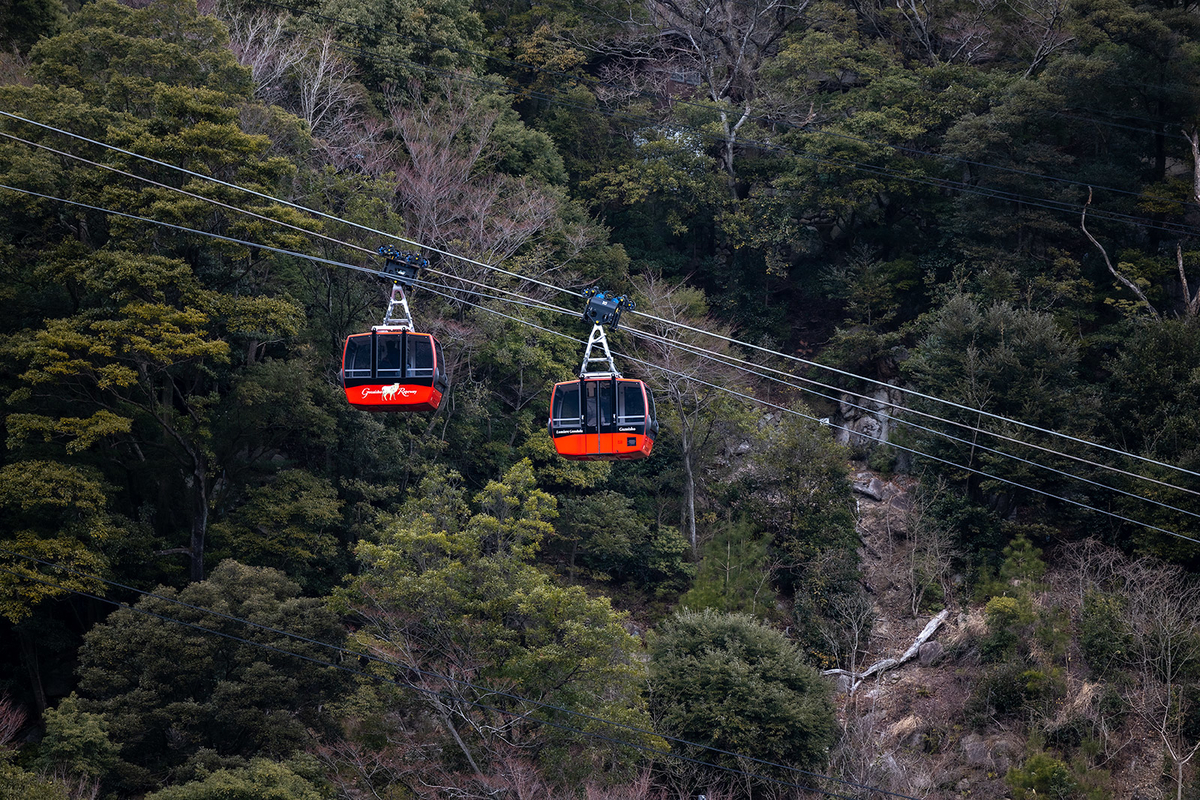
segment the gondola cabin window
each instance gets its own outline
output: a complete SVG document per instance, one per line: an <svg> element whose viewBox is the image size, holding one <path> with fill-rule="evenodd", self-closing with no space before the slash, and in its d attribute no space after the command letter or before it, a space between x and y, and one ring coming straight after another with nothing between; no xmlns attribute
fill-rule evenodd
<svg viewBox="0 0 1200 800"><path fill-rule="evenodd" d="M553 397L552 424L561 426L566 425L580 425L580 397L578 384L570 384L564 385L560 384L561 389L556 387Z"/></svg>

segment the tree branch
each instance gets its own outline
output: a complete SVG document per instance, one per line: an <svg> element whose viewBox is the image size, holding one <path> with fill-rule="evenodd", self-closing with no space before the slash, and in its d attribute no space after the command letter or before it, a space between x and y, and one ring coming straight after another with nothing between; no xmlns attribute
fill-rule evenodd
<svg viewBox="0 0 1200 800"><path fill-rule="evenodd" d="M1156 320L1160 318L1158 313L1142 291L1136 284L1118 271L1113 265L1105 249L1091 233L1086 228L1086 217L1087 209L1092 203L1092 190L1089 186L1089 195L1081 215L1081 229L1089 239L1099 250L1110 273L1123 285L1135 294L1141 302L1145 304L1151 314Z"/></svg>

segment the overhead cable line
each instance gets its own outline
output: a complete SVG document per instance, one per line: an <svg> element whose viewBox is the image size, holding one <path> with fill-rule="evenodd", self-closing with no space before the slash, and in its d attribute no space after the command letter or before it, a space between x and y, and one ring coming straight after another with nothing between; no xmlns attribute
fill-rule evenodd
<svg viewBox="0 0 1200 800"><path fill-rule="evenodd" d="M782 358L814 368L823 369L854 380L859 380L898 391L927 401L939 403L1004 423L1015 425L1045 434L1062 438L1085 446L1097 448L1115 454L1198 477L1200 473L1181 467L1060 432L1045 428L959 403L930 395L917 390L856 374L834 367L780 352L692 326L681 322L668 320L634 310L632 314L668 324L754 350ZM879 401L884 405L900 411L907 409L889 401Z"/></svg>
<svg viewBox="0 0 1200 800"><path fill-rule="evenodd" d="M1110 452L1154 465L1200 477L1200 473L1070 435L1047 429L923 393L907 387L899 386L749 343L635 310L631 313L659 322L669 324L808 366L833 372L842 376L896 390L928 401L945 404L968 412ZM52 126L30 120L1 110L2 115L96 145L231 188L308 213L444 255L495 272L520 279L556 291L577 297L576 293L531 277L522 275L401 236L381 231L235 184L217 179ZM905 408L888 401L887 405L900 411ZM961 424L946 420L950 424Z"/></svg>
<svg viewBox="0 0 1200 800"><path fill-rule="evenodd" d="M492 271L575 296L577 293L464 256L395 234L382 231L356 223L251 189L208 176L72 132L0 110L0 115L181 172L185 174L231 188L308 213L402 242ZM907 387L897 386L878 380L746 342L742 342L680 323L676 323L634 310L633 314L657 321L675 324L693 331L811 367L829 371L842 376L893 389L928 401L940 403L995 420L1023 427L1150 464L1200 477L1200 473L1116 448L1037 426L926 394ZM889 402L894 409L903 408Z"/></svg>
<svg viewBox="0 0 1200 800"><path fill-rule="evenodd" d="M797 379L788 373L748 361L729 354L720 353L661 335L638 330L625 325L621 329L634 336L658 342L733 368L754 376L777 383L794 390L814 395L832 402L869 412L874 410L838 397L825 394L802 384L794 383L784 378ZM1077 481L1158 506L1163 509L1198 518L1198 513L1047 465L905 419L904 415L888 416L895 422L958 443ZM967 430L1000 438L1018 445L1030 446L1061 457L1070 458L1092 466L1111 469L1107 466L1017 439L963 424ZM576 318L577 312L542 303L527 297L530 302L518 304L538 310L549 310ZM1119 471L1133 478L1145 480L1191 494L1200 494L1195 490L1177 486L1136 474ZM450 297L433 289L437 284L417 281L419 285L440 296ZM854 435L854 430L836 425L828 425L846 432L848 436ZM483 295L488 299L504 302L513 302L508 298ZM918 455L933 457L928 454L914 450ZM996 476L989 476L995 480L1006 481ZM655 365L652 369L663 370L660 366Z"/></svg>
<svg viewBox="0 0 1200 800"><path fill-rule="evenodd" d="M0 188L89 209L213 238L252 248L257 248L333 266L340 266L390 279L387 273L247 241L129 214L0 184ZM1158 526L1095 507L965 465L892 442L884 442L886 446L943 463L953 467L1074 505L1110 517L1179 538L1200 543L1200 541ZM847 427L823 422L815 417L732 390L643 360L627 354L617 353L631 361L645 365L657 371L678 376L746 400L800 416L848 433L854 433ZM582 340L506 314L476 303L472 303L452 294L446 294L430 288L431 284L424 282L426 289L432 293L530 326L536 329L583 344ZM544 304L542 309L570 313L566 310Z"/></svg>
<svg viewBox="0 0 1200 800"><path fill-rule="evenodd" d="M293 231L321 239L338 246L362 252L374 257L380 257L378 251L348 242L320 232L305 228L250 210L228 204L222 201L175 187L70 153L0 131L0 136L65 157L73 159L94 167L106 170L196 199L229 210L241 213L259 220L279 225ZM503 292L507 290L428 267L430 273L478 287L485 287L493 291ZM171 224L152 219L91 206L85 206L91 209L153 223L167 225ZM231 241L251 247L267 247L253 242L231 239ZM277 251L309 259L307 255L289 251ZM188 228L180 228L185 231L208 235L206 232ZM363 269L381 276L387 276L382 271ZM45 196L68 204L72 201ZM1 186L14 191L25 191L6 186ZM340 222L350 223L335 217ZM424 247L432 252L434 248ZM341 262L328 262L335 265Z"/></svg>
<svg viewBox="0 0 1200 800"><path fill-rule="evenodd" d="M1200 512L1195 512L1044 464L943 431L926 426L905 418L908 413L931 416L905 408L905 413L887 416L895 423L1005 458L1054 473L1060 476L1156 505L1165 509L1200 518ZM701 348L660 335L636 330L626 325L622 328L634 335L677 347L711 361L727 365L746 373L831 402L870 413L877 410L845 400L844 394L840 397L829 395L801 384L792 382L768 373L790 374L735 357ZM944 420L976 433L991 436L1019 445L1026 446L1102 469L1114 469L1106 465L1096 463L1059 451L976 427ZM1121 470L1113 470L1136 479L1145 480L1194 495L1200 495L1200 491L1177 486ZM863 395L852 395L865 399Z"/></svg>
<svg viewBox="0 0 1200 800"><path fill-rule="evenodd" d="M230 205L219 200L190 192L182 188L174 187L71 153L60 150L7 133L0 131L0 135L29 146L42 149L60 156L71 158L94 167L107 170L133 179L142 181L154 186L179 193L192 198L213 204L219 207L242 213L257 219L276 224L291 230L320 238L337 245L355 249L373 256L378 254L367 248L352 244L319 232L300 227L250 210ZM1157 483L1175 489L1200 495L1200 492L1173 485L1163 481L1094 462L1033 443L1020 440L997 433L934 415L916 409L906 408L903 410L975 432L988 435L1085 463L1092 466L1126 475L1130 477ZM849 395L867 399L866 395L842 389L799 376L793 376L796 380L807 381L831 391L840 391ZM430 272L477 286L486 286L477 282L430 268ZM658 321L670 324L678 324L661 318L649 317ZM812 392L818 396L825 397L836 402L843 402L838 399L828 397L817 392ZM241 242L237 240L230 240L235 242L253 246L253 243ZM900 417L893 416L906 424L914 424L904 420ZM1107 487L1119 492L1124 491L1113 487ZM1086 479L1075 476L1078 480L1088 481ZM948 438L957 439L951 435L945 434ZM151 220L134 216L135 219ZM348 222L335 217L340 222ZM1052 467L1044 467L1055 472ZM497 291L507 291L502 289L493 289ZM154 162L168 166L163 162ZM855 408L863 407L851 404ZM1130 493L1134 497L1142 496ZM517 297L516 293L510 293ZM556 309L561 311L565 309ZM1013 458L1017 456L1008 456Z"/></svg>
<svg viewBox="0 0 1200 800"><path fill-rule="evenodd" d="M1200 540L1153 524L1145 522L1040 489L972 467L888 441L882 445L925 458L990 479L1073 505L1077 507L1200 545ZM777 404L652 363L629 354L613 350L614 354L632 362L641 364L650 369L690 380L698 384L750 402L814 421L824 426L852 433L849 428L824 421L814 416ZM443 295L487 312L581 344L582 340L504 313L483 305Z"/></svg>
<svg viewBox="0 0 1200 800"><path fill-rule="evenodd" d="M0 135L14 141L50 152L63 157L74 159L94 167L110 171L117 174L147 183L154 186L181 194L201 201L210 203L219 207L244 214L256 219L277 224L290 230L314 236L337 245L357 250L372 255L377 255L376 251L346 242L331 236L282 221L272 217L225 203L219 200L194 193L178 187L173 187L145 177L141 176L68 152L56 149L44 144L32 141L1 131ZM1100 468L1113 470L1134 477L1147 479L1141 476L1110 467L1046 448L1036 444L1022 441L983 429L978 428L913 409L906 409L907 411L929 417L945 423L968 429L978 433L982 433L1050 452L1054 454L1081 461ZM486 286L477 282L462 278L430 268L430 272L478 286ZM838 398L834 398L806 388L792 386L802 391L806 391L834 402L845 402ZM839 391L838 388L800 377L794 379L807 381L823 387L832 391ZM845 394L867 399L865 395L840 389ZM1157 481L1168 486L1197 494L1200 493ZM957 441L965 441L948 434L938 434ZM906 424L915 425L915 424L904 420L900 417L894 416L892 417ZM642 335L648 338L654 338L655 334L643 333ZM252 247L253 243L231 240ZM991 450L1013 458L1017 457L996 450ZM863 407L850 403L851 407L867 410ZM935 432L930 429L917 425L917 427L930 432ZM693 346L686 343L680 343L681 346L692 348ZM148 221L153 221L148 219L134 216L133 218ZM1122 490L1111 487L1106 487L1125 494ZM1088 481L1086 479L1075 476L1071 476L1081 480ZM555 309L568 313L565 309L557 308ZM1142 497L1131 493L1126 493L1135 497ZM776 372L794 377L781 371ZM759 377L767 377L760 373ZM513 296L520 296L512 292ZM1056 471L1049 467L1044 468ZM1069 473L1060 473L1066 475ZM1102 486L1105 484L1096 484Z"/></svg>
<svg viewBox="0 0 1200 800"><path fill-rule="evenodd" d="M1091 466L1193 495L1200 495L1200 491L1124 470L1003 434L944 418L911 408L901 408L902 413L888 415L895 422L940 437L1100 488L1186 515L1200 518L1200 513L1189 510L1044 464L939 430L925 426L905 418L909 413L958 427L970 432L989 436ZM640 330L624 325L621 329L634 336L661 343L801 392L811 394L831 402L872 413L877 410L848 401L846 395L866 400L874 398L848 391L740 358L731 354L718 352L663 335ZM516 304L538 310L547 310L571 317L579 316L577 312L530 298ZM510 297L496 297L478 291L475 295L502 302L513 302L512 296L521 297L517 292L499 290ZM804 384L810 384L841 393L841 397L826 394ZM428 288L439 285L418 279L415 284ZM843 428L851 436L853 431ZM433 291L440 296L449 296Z"/></svg>
<svg viewBox="0 0 1200 800"><path fill-rule="evenodd" d="M823 780L904 800L919 800L910 796L888 790L724 750L568 708L480 685L467 680L396 662L371 653L350 649L149 591L140 589L0 546L0 553L24 559L83 578L300 642L325 648L340 656L362 659L384 666L407 671L489 695L506 699L640 735L650 736L670 742L807 777ZM44 578L0 566L1 571L17 577L118 607L129 612L177 624L244 644L300 659L312 663L432 696L439 695L438 691L411 682L388 678L336 662L327 661L163 614L107 597L55 583ZM811 791L842 800L855 800L848 796L732 767L728 767L631 741L506 709L469 698L461 698L462 702L479 709L527 720L616 745L628 747L662 757L674 758L736 775L761 779L787 787Z"/></svg>
<svg viewBox="0 0 1200 800"><path fill-rule="evenodd" d="M263 245L259 245L259 243L236 239L232 237L219 234L209 233L209 231L198 230L184 227L172 223L162 222L154 219L132 215L129 213L110 210L99 206L93 206L88 204L80 203L77 201L47 196L43 194L26 190L19 190L19 188L4 185L0 185L0 188L7 188L7 190L31 194L31 196L40 197L44 199L57 200L67 204L85 207L88 209L104 213L113 213L113 215L129 218L136 219L141 222L164 225L164 227L172 228L195 234L214 237L216 239L230 242L247 247L257 247L261 249L266 249L266 251L274 252L286 255L293 255L293 257L311 260L326 264L333 266L343 266L358 271L370 273L382 277L386 278L390 277L386 273L375 270L368 269L365 267L340 263L340 261L332 261L332 260L313 257L304 253L300 253L281 248ZM1126 494L1130 497L1138 498L1146 500L1150 503L1161 505L1167 509L1178 511L1182 513L1191 513L1178 508L1177 507L1164 504L1159 501L1145 498L1140 495L1127 492L1115 487L1111 487L1086 479L1082 477L1067 473L1063 473L1063 471L1048 467L1028 461L1017 456L1010 455L1001 451L997 451L988 447L974 443L969 443L981 449L995 452L1000 455L1015 459L1018 461L1033 464L1048 470L1068 476L1078 480L1102 487L1111 489L1117 493ZM960 423L956 423L945 420L945 421L964 427L978 433L983 433L993 435L1013 441L1013 443L1037 447L1040 449L1045 450L1059 456L1071 458L1074 457L1065 453L1047 449L1038 445L1033 445L1022 440L1005 437L1001 437L1001 434L993 434L985 429L962 425ZM999 481L1013 483L1013 485L1023 488L1029 488L1023 486L1018 483L996 476L985 473L981 470L975 470L965 465L957 464L946 459L941 459L919 451L910 450L917 455L934 458L945 463L951 464L961 469L965 469L969 471L976 471L981 475L987 476ZM447 276L453 279L475 285L475 287L483 287L489 290L493 290L500 291L511 296L521 297L525 300L533 300L511 291L489 287L485 284L478 283L465 278L459 278L455 276ZM550 309L559 313L571 315L576 315L568 309L552 305L543 301L539 301L534 300L532 301L539 304L537 307L544 309ZM693 345L683 343L679 343L665 337L661 337L668 341L674 342L682 347L688 347L695 351L704 351L704 353L715 355L712 350L704 350ZM931 431L949 439L965 442L966 441L949 434ZM689 327L672 320L662 320L659 318L654 318L668 324L678 326ZM1131 519L1119 517L1133 523L1143 525L1146 527L1154 528L1152 525ZM1164 483L1153 479L1148 479L1144 476L1129 473L1130 476L1143 480L1149 480L1155 482ZM1168 485L1164 485L1173 488L1179 489L1184 492L1190 492L1195 493L1190 489ZM802 386L796 386L789 384L794 389L802 391L811 391ZM698 332L707 333L712 337L712 333L698 329L690 329ZM888 446L893 446L900 447L901 450L906 450L905 448L890 442ZM1084 505L1089 509L1103 513L1109 513ZM1095 464L1092 462L1084 462L1102 467L1106 466L1102 464ZM834 399L820 394L820 392L812 392L819 396ZM638 335L647 336L646 334L639 331L635 331ZM722 355L719 357L725 357L725 359L732 359L732 356ZM853 433L847 428L841 428L841 426L832 426L844 429L849 433ZM1034 492L1048 494L1037 489L1033 489ZM744 344L731 339L729 340L735 344ZM931 430L922 426L914 426L929 431ZM900 417L894 417L897 421L904 422ZM450 300L457 300L458 297L450 296ZM207 199L200 196L196 196L200 199ZM907 410L900 407L894 407L903 410ZM941 417L935 417L935 419L941 420ZM1166 531L1163 529L1165 533L1171 533L1171 531ZM835 390L834 387L829 387L829 389ZM859 397L866 397L859 394ZM1051 494L1050 497L1057 497ZM440 294L435 291L434 294ZM784 384L784 381L779 382ZM845 402L843 401L835 401L838 402ZM810 418L815 420L815 417ZM927 414L924 416L931 416Z"/></svg>
<svg viewBox="0 0 1200 800"><path fill-rule="evenodd" d="M53 126L38 122L0 109L0 115L56 133L70 137L161 166L169 168L192 177L199 178L295 209L325 219L352 226L385 238L393 239L456 260L484 268L561 292L577 294L527 276L516 273L458 254L414 241L398 234L385 232L289 201L246 187L228 182L181 167Z"/></svg>

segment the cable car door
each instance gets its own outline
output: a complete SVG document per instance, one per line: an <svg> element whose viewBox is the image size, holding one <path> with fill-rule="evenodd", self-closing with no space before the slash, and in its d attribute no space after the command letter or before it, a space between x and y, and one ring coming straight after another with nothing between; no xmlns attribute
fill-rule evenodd
<svg viewBox="0 0 1200 800"><path fill-rule="evenodd" d="M609 379L584 380L584 401L583 430L586 435L587 455L612 454L613 450L614 414L614 402L613 381Z"/></svg>

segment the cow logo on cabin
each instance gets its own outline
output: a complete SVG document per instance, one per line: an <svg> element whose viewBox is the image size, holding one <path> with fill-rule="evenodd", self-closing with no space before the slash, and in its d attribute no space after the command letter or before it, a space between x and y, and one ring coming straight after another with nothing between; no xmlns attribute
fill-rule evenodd
<svg viewBox="0 0 1200 800"><path fill-rule="evenodd" d="M398 383L384 386L379 389L373 389L369 387L363 387L361 394L363 400L374 394L380 394L382 402L391 402L395 400L398 395L403 398L407 398L417 394L417 390L403 387Z"/></svg>

